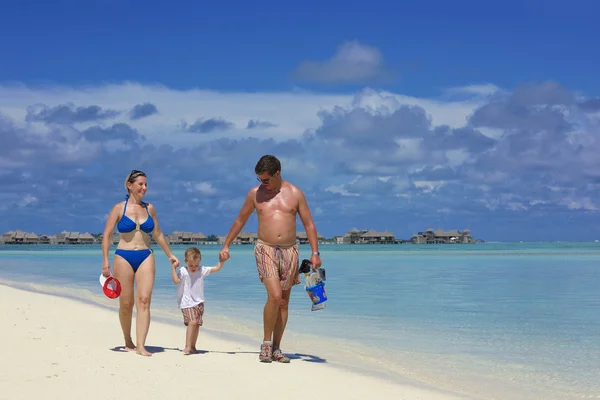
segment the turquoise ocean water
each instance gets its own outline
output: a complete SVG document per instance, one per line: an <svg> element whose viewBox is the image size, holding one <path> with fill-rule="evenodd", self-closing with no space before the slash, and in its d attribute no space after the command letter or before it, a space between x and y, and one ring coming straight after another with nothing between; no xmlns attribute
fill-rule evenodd
<svg viewBox="0 0 600 400"><path fill-rule="evenodd" d="M323 264L327 271L326 289L329 298L326 310L310 312L310 301L300 285L292 291L289 322L284 340L303 350L310 360L383 376L402 382L429 386L464 394L477 399L600 399L600 243L486 243L473 245L321 245ZM0 246L0 282L14 286L63 295L114 308L117 303L102 296L99 283L101 252L99 246L6 246ZM258 343L262 338L262 309L265 299L264 289L257 278L252 246L233 246L231 259L220 273L207 277L205 331ZM157 276L152 306L153 318L181 325L167 259L157 246ZM204 264L216 264L219 246L201 246ZM311 248L301 245L301 258L309 258ZM185 247L175 246L174 251L182 261ZM115 340L120 339L120 329L115 315ZM152 341L151 329L148 345L161 345Z"/></svg>

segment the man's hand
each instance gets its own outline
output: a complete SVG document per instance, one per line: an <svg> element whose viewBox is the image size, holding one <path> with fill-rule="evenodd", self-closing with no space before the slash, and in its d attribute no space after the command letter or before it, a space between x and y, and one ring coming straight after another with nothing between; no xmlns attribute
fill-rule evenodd
<svg viewBox="0 0 600 400"><path fill-rule="evenodd" d="M224 262L225 261L230 259L229 247L223 247L219 253L219 260Z"/></svg>
<svg viewBox="0 0 600 400"><path fill-rule="evenodd" d="M312 254L310 261L312 264L312 269L315 270L319 268L322 264L322 262L319 256L315 254Z"/></svg>

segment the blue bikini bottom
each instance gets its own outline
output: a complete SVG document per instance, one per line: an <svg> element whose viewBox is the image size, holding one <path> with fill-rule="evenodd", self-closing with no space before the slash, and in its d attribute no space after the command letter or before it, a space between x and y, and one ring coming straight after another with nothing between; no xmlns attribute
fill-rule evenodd
<svg viewBox="0 0 600 400"><path fill-rule="evenodd" d="M152 249L134 250L129 250L117 249L115 252L116 255L118 255L127 261L130 265L135 273L139 267L146 259L146 258L152 254Z"/></svg>

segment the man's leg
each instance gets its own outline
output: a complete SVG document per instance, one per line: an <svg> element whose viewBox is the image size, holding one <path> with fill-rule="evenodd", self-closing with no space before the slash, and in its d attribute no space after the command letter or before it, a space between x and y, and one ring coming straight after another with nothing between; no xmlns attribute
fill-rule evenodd
<svg viewBox="0 0 600 400"><path fill-rule="evenodd" d="M263 278L263 283L267 291L268 298L264 307L263 316L263 323L264 333L263 344L261 347L261 353L259 357L260 361L267 362L271 362L272 346L273 334L279 313L279 309L282 301L282 292L280 282L278 278Z"/></svg>
<svg viewBox="0 0 600 400"><path fill-rule="evenodd" d="M278 278L264 278L263 283L267 291L268 297L264 307L263 317L264 333L264 341L272 341L273 337L273 332L275 328L279 313L279 309L282 301L282 291L280 282Z"/></svg>
<svg viewBox="0 0 600 400"><path fill-rule="evenodd" d="M288 306L292 287L296 284L300 284L298 269L298 245L283 249L281 254L284 270L281 279L282 296L280 304L277 318L273 334L273 350L272 359L278 362L289 363L290 359L284 354L280 348L282 337L285 330L288 319Z"/></svg>
<svg viewBox="0 0 600 400"><path fill-rule="evenodd" d="M278 316L274 330L273 337L273 351L271 356L272 360L282 363L290 363L290 358L286 356L280 348L281 340L287 323L288 315L288 305L291 292L291 287L290 289L282 291L282 298L279 309Z"/></svg>
<svg viewBox="0 0 600 400"><path fill-rule="evenodd" d="M287 322L288 318L288 306L291 293L291 287L290 289L282 291L282 295L280 303L279 310L273 332L273 349L279 349L281 341Z"/></svg>

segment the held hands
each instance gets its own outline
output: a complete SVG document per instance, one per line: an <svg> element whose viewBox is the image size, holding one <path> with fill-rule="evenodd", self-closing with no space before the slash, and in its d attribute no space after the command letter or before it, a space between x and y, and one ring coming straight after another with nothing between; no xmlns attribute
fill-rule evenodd
<svg viewBox="0 0 600 400"><path fill-rule="evenodd" d="M219 253L219 261L223 261L222 262L229 260L230 258L229 248L225 247L221 249L221 250Z"/></svg>
<svg viewBox="0 0 600 400"><path fill-rule="evenodd" d="M169 261L170 261L173 267L174 268L175 268L179 267L180 263L178 259L175 255L173 255L169 257Z"/></svg>
<svg viewBox="0 0 600 400"><path fill-rule="evenodd" d="M111 275L110 268L110 264L107 260L106 262L103 262L102 267L102 274L104 277L108 277Z"/></svg>
<svg viewBox="0 0 600 400"><path fill-rule="evenodd" d="M322 262L319 256L315 254L312 254L310 260L310 261L312 264L312 269L315 270L319 268L322 264Z"/></svg>

